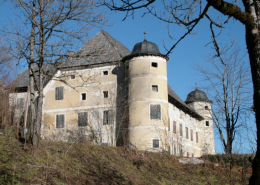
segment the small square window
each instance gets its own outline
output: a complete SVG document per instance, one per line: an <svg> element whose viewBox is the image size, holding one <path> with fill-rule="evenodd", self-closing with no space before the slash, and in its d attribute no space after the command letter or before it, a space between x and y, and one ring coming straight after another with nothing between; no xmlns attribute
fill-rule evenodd
<svg viewBox="0 0 260 185"><path fill-rule="evenodd" d="M206 126L209 126L209 121L206 121Z"/></svg>
<svg viewBox="0 0 260 185"><path fill-rule="evenodd" d="M75 75L70 75L70 79L74 80L76 78Z"/></svg>
<svg viewBox="0 0 260 185"><path fill-rule="evenodd" d="M158 63L157 62L153 62L152 61L151 66L157 68L158 67Z"/></svg>
<svg viewBox="0 0 260 185"><path fill-rule="evenodd" d="M153 148L159 148L159 139L153 139L152 141L153 143L152 144Z"/></svg>
<svg viewBox="0 0 260 185"><path fill-rule="evenodd" d="M83 100L83 101L87 99L87 97L86 93L81 93L81 100Z"/></svg>
<svg viewBox="0 0 260 185"><path fill-rule="evenodd" d="M108 71L103 71L103 75L106 76L108 75Z"/></svg>
<svg viewBox="0 0 260 185"><path fill-rule="evenodd" d="M208 106L205 106L205 110L209 110Z"/></svg>
<svg viewBox="0 0 260 185"><path fill-rule="evenodd" d="M104 98L108 98L108 91L103 91L103 94Z"/></svg>
<svg viewBox="0 0 260 185"><path fill-rule="evenodd" d="M152 85L152 91L157 92L158 92L158 85Z"/></svg>

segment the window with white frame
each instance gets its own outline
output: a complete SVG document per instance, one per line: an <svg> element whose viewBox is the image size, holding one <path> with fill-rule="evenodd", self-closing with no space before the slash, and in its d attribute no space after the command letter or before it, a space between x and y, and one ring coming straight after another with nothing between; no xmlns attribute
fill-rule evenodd
<svg viewBox="0 0 260 185"><path fill-rule="evenodd" d="M151 104L150 107L150 119L161 120L161 105L159 104Z"/></svg>
<svg viewBox="0 0 260 185"><path fill-rule="evenodd" d="M73 80L77 77L74 75L70 75L70 79Z"/></svg>
<svg viewBox="0 0 260 185"><path fill-rule="evenodd" d="M159 148L160 146L160 144L159 139L152 139L152 147L155 148Z"/></svg>
<svg viewBox="0 0 260 185"><path fill-rule="evenodd" d="M88 112L82 112L78 113L78 126L87 126L88 124Z"/></svg>
<svg viewBox="0 0 260 185"><path fill-rule="evenodd" d="M158 85L152 85L152 91L154 92L158 92Z"/></svg>
<svg viewBox="0 0 260 185"><path fill-rule="evenodd" d="M80 97L82 101L88 100L87 99L87 93L81 93L81 97Z"/></svg>
<svg viewBox="0 0 260 185"><path fill-rule="evenodd" d="M56 87L55 90L55 100L63 100L64 96L64 87Z"/></svg>
<svg viewBox="0 0 260 185"><path fill-rule="evenodd" d="M103 112L103 125L108 125L113 124L113 112L111 110L107 110Z"/></svg>
<svg viewBox="0 0 260 185"><path fill-rule="evenodd" d="M103 75L102 73L103 76L108 76L109 72L108 74L108 70L103 71Z"/></svg>
<svg viewBox="0 0 260 185"><path fill-rule="evenodd" d="M65 115L63 114L57 114L56 117L56 128L64 128L65 124Z"/></svg>
<svg viewBox="0 0 260 185"><path fill-rule="evenodd" d="M151 62L151 66L155 68L159 67L158 66L158 63L156 62Z"/></svg>

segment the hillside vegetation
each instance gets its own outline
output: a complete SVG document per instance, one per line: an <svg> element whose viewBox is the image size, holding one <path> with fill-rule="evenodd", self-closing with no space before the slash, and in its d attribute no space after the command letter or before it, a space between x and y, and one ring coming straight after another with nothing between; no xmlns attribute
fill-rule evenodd
<svg viewBox="0 0 260 185"><path fill-rule="evenodd" d="M231 166L228 164L219 164L207 162L199 165L187 164L185 165L178 162L178 157L165 154L137 151L119 147L103 147L89 143L67 143L41 140L40 145L40 150L38 156L34 157L31 153L29 145L24 145L14 138L6 135L0 134L0 184L71 184L75 185L82 184L134 184L138 185L145 184L161 184L163 185L178 184L247 184L252 169L239 166Z"/></svg>

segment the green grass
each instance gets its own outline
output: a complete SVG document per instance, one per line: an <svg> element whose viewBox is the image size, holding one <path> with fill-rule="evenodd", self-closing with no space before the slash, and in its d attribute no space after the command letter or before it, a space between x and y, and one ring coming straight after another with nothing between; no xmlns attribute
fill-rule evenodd
<svg viewBox="0 0 260 185"><path fill-rule="evenodd" d="M247 184L248 179L251 174L251 169L235 165L230 173L228 165L221 165L217 166L210 162L199 165L194 165L190 164L186 165L180 164L177 157L165 154L153 153L132 150L119 147L115 148L111 147L103 147L89 143L67 143L41 140L39 152L37 157L31 155L30 145L26 145L24 150L24 145L12 137L0 135L0 184L55 184L59 185L68 184L76 185L81 184L134 184L138 185L153 184L169 185L174 184L222 184L230 184L230 180L234 184Z"/></svg>

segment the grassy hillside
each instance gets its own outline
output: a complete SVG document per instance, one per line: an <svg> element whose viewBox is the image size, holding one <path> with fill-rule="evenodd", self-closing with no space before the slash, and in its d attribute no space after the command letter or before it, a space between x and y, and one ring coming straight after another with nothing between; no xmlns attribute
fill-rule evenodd
<svg viewBox="0 0 260 185"><path fill-rule="evenodd" d="M99 146L88 143L67 143L46 141L42 140L40 144L40 150L37 158L32 155L28 145L26 147L14 138L0 135L0 184L71 184L75 185L80 184L135 184L139 185L144 184L161 184L165 185L169 184L231 184L246 184L251 173L251 169L234 166L231 171L228 165L217 165L209 162L201 165L194 165L190 164L186 165L180 164L177 157L165 154L151 153L126 149L122 148L104 147Z"/></svg>

